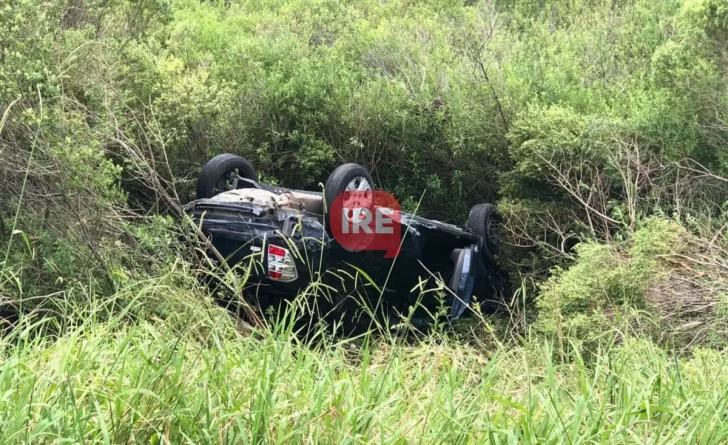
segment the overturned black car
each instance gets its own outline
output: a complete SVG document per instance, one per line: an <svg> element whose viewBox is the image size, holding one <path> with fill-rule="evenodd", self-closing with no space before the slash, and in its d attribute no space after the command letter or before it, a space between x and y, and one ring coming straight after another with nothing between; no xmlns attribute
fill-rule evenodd
<svg viewBox="0 0 728 445"><path fill-rule="evenodd" d="M496 263L499 247L497 233L498 217L492 204L479 204L472 207L465 227L427 219L389 208L375 214L386 214L397 230L387 232L391 240L393 232L397 244L395 253L372 249L372 235L365 236L366 245L354 246L341 235L341 220L357 225L378 202L370 197L376 193L371 176L365 168L356 164L342 164L330 174L322 192L295 190L259 183L255 168L246 160L234 154L221 154L208 161L197 179L197 199L184 208L228 265L241 267L248 275L245 297L253 299L262 307L267 307L318 284L317 288L331 291L330 313L341 315L355 312L357 305L368 302L404 315L414 306L430 312L446 307L451 320L463 316L476 297L485 310L492 310L504 301L506 278Z"/></svg>

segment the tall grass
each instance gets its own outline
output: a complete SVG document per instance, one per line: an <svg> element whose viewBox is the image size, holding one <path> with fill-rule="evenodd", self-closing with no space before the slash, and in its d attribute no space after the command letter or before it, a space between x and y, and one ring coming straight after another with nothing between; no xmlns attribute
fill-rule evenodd
<svg viewBox="0 0 728 445"><path fill-rule="evenodd" d="M0 436L5 443L483 443L723 443L728 440L728 380L725 354L710 350L695 350L693 356L680 359L642 339L628 336L598 352L587 364L577 353L565 362L557 361L551 344L535 337L486 345L482 338L467 343L443 331L407 341L379 335L338 341L322 334L318 342L303 346L285 324L266 332L240 333L231 317L208 301L176 293L162 282L122 290L116 299L127 308L111 318L97 316L110 301L76 312L76 321L58 338L34 335L42 322L26 315L12 332L3 337L0 370ZM162 319L147 311L147 303L163 295L177 307Z"/></svg>

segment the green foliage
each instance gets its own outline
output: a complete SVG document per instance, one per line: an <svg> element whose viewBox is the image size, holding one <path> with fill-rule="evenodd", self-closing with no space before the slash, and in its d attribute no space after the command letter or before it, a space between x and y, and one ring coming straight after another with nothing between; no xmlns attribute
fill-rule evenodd
<svg viewBox="0 0 728 445"><path fill-rule="evenodd" d="M604 341L604 333L617 323L628 323L635 310L651 309L644 296L650 286L665 277L669 267L663 256L680 254L685 229L673 220L654 218L645 221L636 231L632 239L621 245L610 245L591 242L581 244L576 247L578 258L574 265L565 270L557 268L552 276L541 287L542 292L537 303L539 312L537 328L546 335L572 339L576 347L584 347L593 351L599 343Z"/></svg>
<svg viewBox="0 0 728 445"><path fill-rule="evenodd" d="M517 0L513 1L307 0L0 0L0 324L9 310L21 319L15 330L0 337L0 433L8 442L395 442L595 442L653 442L724 443L728 434L716 415L726 409L725 353L697 348L692 358L676 359L649 341L689 326L711 331L708 344L724 345L725 294L725 264L726 190L716 185L728 171L728 8L723 0ZM300 346L287 325L272 326L273 333L240 335L226 313L212 306L182 245L175 200L193 199L195 177L206 159L225 151L247 156L266 181L296 188L317 188L341 162L358 162L370 169L379 186L396 194L405 209L460 224L473 203L498 201L507 226L504 255L519 272L536 277L536 329L516 344L496 335L488 322L478 327L493 337L486 354L439 334L416 345L401 345L391 337L333 344L320 332L321 348ZM693 298L689 322L676 328L656 322L686 301ZM714 306L717 323L703 326L692 313ZM677 299L664 289L691 282ZM550 339L555 339L564 362L555 361ZM674 274L685 269L696 273L687 280ZM667 304L655 308L655 293Z"/></svg>
<svg viewBox="0 0 728 445"><path fill-rule="evenodd" d="M316 187L340 161L358 161L373 169L382 186L396 192L403 201L426 194L425 211L445 213L439 203L451 202L450 195L467 197L462 190L473 190L477 197L469 201L495 199L495 182L482 180L482 169L495 176L506 160L490 148L493 136L503 141L503 135L488 129L485 134L471 135L466 132L482 132L482 123L493 109L492 99L476 101L461 92L459 85L472 90L474 80L469 72L456 72L450 67L462 50L454 45L464 33L462 15L470 20L475 11L454 5L424 5L408 9L399 4L354 5L335 2L265 4L242 2L226 6L190 1L175 2L175 21L159 35L165 37L163 50L158 51L150 41L161 76L159 87L150 96L156 115L168 136L167 147L179 176L193 175L204 160L219 152L237 152L251 159L264 176L285 177L291 187ZM445 23L456 31L455 37L441 26ZM460 215L467 211L466 205L453 209ZM403 32L413 38L402 39Z"/></svg>
<svg viewBox="0 0 728 445"><path fill-rule="evenodd" d="M165 187L175 187L183 202L193 198L194 179L202 163L219 152L234 152L249 158L267 181L298 188L317 188L339 162L359 162L371 169L378 185L395 193L406 209L461 224L472 203L497 200L533 250L513 249L507 253L520 270L543 277L553 264L563 265L576 239L611 242L618 233L633 233L641 218L655 214L690 213L664 198L661 185L636 189L629 175L638 169L694 159L715 173L725 172L728 107L724 50L726 8L717 0L609 2L605 1L425 2L276 1L258 0L219 1L175 0L52 2L25 0L0 5L0 108L18 98L2 135L2 153L12 159L3 175L9 191L0 206L4 221L38 240L32 261L47 262L56 275L29 275L24 288L55 289L49 283L86 280L90 269L99 282L109 282L105 268L113 269L112 277L137 275L114 251L119 239L147 229L117 225L115 212L125 208L161 210L159 193L141 171L153 170ZM30 172L25 201L18 191L25 170ZM49 203L35 198L46 191L59 198ZM19 221L7 216L20 204Z"/></svg>
<svg viewBox="0 0 728 445"><path fill-rule="evenodd" d="M562 233L609 242L614 233L628 227L632 231L637 219L657 213L672 214L677 211L672 195L663 191L674 185L675 175L668 166L691 158L718 175L726 172L726 67L719 36L721 7L710 1L635 2L614 4L599 1L586 11L582 3L523 1L504 7L508 23L520 32L502 65L509 98L523 102L509 130L509 152L515 166L501 174L500 191L506 202L519 204L522 208L517 218L530 224L523 229L532 234L542 231L535 244L558 247L544 226L553 228L555 220ZM665 182L635 188L635 172L646 169ZM709 205L688 199L700 212L717 202L711 196ZM538 249L542 257L549 250Z"/></svg>
<svg viewBox="0 0 728 445"><path fill-rule="evenodd" d="M179 306L172 322L142 320L130 325L122 316L98 321L96 313L76 314L75 326L57 339L32 337L32 320L23 320L14 334L2 338L0 368L0 423L5 441L50 442L54 441L126 443L196 442L245 443L342 443L353 441L386 443L555 443L569 440L575 443L638 443L663 441L712 444L725 442L728 432L718 413L726 411L726 356L718 351L699 349L693 357L675 357L642 338L627 337L622 345L610 345L599 351L590 367L578 353L567 364L554 360L551 349L534 337L526 343L509 342L485 351L439 335L408 343L368 337L360 342L320 340L317 348L298 344L284 328L280 334L240 335L224 312L207 304L189 304L191 299L179 299L188 304ZM136 312L150 294L176 298L165 281L127 290L138 297L123 306L124 312Z"/></svg>
<svg viewBox="0 0 728 445"><path fill-rule="evenodd" d="M129 2L86 2L81 9L26 0L18 7L41 10L38 29L22 15L8 13L3 25L12 31L2 70L9 93L17 83L26 94L36 94L34 84L41 81L47 101L61 94L96 114L114 113L114 127L104 131L122 131L133 139L144 140L151 125L160 135L147 142L157 158L167 152L183 199L193 199L193 179L203 161L220 152L236 152L250 159L265 178L286 178L286 184L296 188L316 187L339 162L354 161L370 167L381 186L396 193L402 202L417 202L424 193L421 213L459 223L473 202L494 201L500 196L567 203L556 188L544 186L543 163L529 155L535 150L547 158L567 150L571 160L586 158L597 168L608 168L605 158L591 151L609 148L616 138L635 138L651 152L672 161L690 156L711 167L722 168L724 130L704 125L716 116L712 101L726 76L713 43L720 42L723 10L720 2L539 2L525 1L490 4L478 2L412 2L266 1L204 2L192 0ZM131 189L133 202L141 198L141 190ZM57 34L52 27L59 22L65 23Z"/></svg>

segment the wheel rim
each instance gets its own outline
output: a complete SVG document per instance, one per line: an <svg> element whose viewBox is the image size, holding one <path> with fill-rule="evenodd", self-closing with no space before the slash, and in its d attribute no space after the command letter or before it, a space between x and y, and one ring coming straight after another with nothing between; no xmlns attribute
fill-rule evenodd
<svg viewBox="0 0 728 445"><path fill-rule="evenodd" d="M365 211L371 207L373 200L373 194L371 185L365 177L361 176L357 176L348 183L343 193L343 207L348 209L346 216L350 222L365 219Z"/></svg>

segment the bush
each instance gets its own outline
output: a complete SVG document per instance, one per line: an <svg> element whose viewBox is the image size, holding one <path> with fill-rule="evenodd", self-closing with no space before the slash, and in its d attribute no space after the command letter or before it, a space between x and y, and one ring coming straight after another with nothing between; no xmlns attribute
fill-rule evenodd
<svg viewBox="0 0 728 445"><path fill-rule="evenodd" d="M560 268L542 285L537 305L538 311L538 330L550 336L556 336L562 343L564 338L573 339L575 347L593 350L604 340L604 333L616 326L630 326L636 311L655 312L658 308L652 306L646 298L647 291L655 284L668 277L670 265L665 256L679 254L685 242L685 229L674 221L658 218L645 220L630 239L615 245L609 245L590 242L581 244L576 247L578 258L574 265L565 270Z"/></svg>

